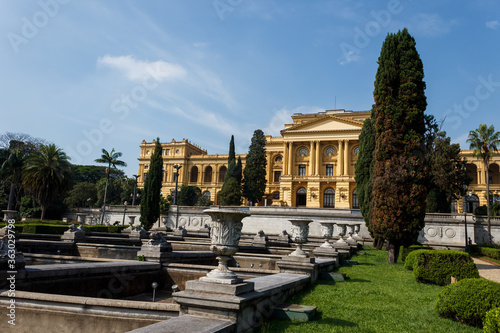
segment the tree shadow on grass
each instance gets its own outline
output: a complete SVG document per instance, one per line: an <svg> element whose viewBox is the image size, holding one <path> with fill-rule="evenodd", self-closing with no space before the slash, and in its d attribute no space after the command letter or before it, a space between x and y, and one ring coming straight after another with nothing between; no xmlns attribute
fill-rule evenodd
<svg viewBox="0 0 500 333"><path fill-rule="evenodd" d="M368 280L356 278L352 279L353 278L347 278L346 281L349 282L362 282L360 283L373 282L370 280Z"/></svg>

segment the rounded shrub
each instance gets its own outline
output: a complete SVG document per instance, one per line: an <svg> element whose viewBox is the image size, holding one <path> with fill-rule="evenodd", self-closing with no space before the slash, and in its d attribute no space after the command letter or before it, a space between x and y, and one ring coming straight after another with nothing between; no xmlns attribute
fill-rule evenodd
<svg viewBox="0 0 500 333"><path fill-rule="evenodd" d="M401 259L404 263L409 253L410 253L417 250L424 249L428 250L432 250L432 248L427 246L419 245L410 245L412 246L404 247L402 248L401 255Z"/></svg>
<svg viewBox="0 0 500 333"><path fill-rule="evenodd" d="M451 277L454 277L458 280L469 278L479 278L479 273L477 268L469 254L461 251L443 250L418 250L416 256L416 261L413 265L413 273L416 280L420 282L430 283L440 285L446 285L451 283Z"/></svg>
<svg viewBox="0 0 500 333"><path fill-rule="evenodd" d="M434 250L424 249L417 249L417 250L409 252L406 257L404 267L409 270L413 270L414 268L414 266L417 262L417 256L421 254L421 253L425 253Z"/></svg>
<svg viewBox="0 0 500 333"><path fill-rule="evenodd" d="M500 332L500 307L499 307L489 310L486 314L483 323L483 332L486 333L496 333Z"/></svg>
<svg viewBox="0 0 500 333"><path fill-rule="evenodd" d="M472 279L465 279L453 284L447 286L439 293L435 308L440 316L456 320L472 326L481 327L487 312L492 309L500 306L500 283L484 279L474 278Z"/></svg>

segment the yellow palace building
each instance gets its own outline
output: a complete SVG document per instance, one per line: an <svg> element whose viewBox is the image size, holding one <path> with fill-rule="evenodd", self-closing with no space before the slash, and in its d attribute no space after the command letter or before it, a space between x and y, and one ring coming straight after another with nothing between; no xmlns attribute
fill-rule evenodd
<svg viewBox="0 0 500 333"><path fill-rule="evenodd" d="M276 137L266 136L267 173L266 197L258 204L263 205L272 205L352 209L359 208L354 177L354 169L359 149L359 138L364 120L370 116L370 111L327 110L313 114L293 114L291 123L285 124L280 136ZM175 190L175 166L180 166L177 186L190 185L199 187L204 195L216 203L224 181L228 155L209 155L206 150L185 140L161 143L164 164L163 185L162 192L169 194ZM468 188L470 195L467 202L468 210L486 203L485 194L484 168L481 161L472 157L472 151L462 151L469 164L466 166L474 180ZM142 141L139 160L138 187L143 187L145 177L148 171L150 157L154 150L155 142ZM495 154L490 163L490 189L498 196L500 192L500 177L499 172L500 154ZM452 204L452 210L462 212L462 202ZM241 155L243 168L245 164L245 155Z"/></svg>

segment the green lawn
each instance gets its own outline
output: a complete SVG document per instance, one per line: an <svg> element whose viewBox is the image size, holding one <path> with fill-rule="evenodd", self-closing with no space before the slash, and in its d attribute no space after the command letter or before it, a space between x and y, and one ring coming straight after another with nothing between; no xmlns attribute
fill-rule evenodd
<svg viewBox="0 0 500 333"><path fill-rule="evenodd" d="M439 317L433 309L439 292L443 287L419 283L414 280L412 272L404 269L402 262L395 265L386 263L387 252L371 249L366 249L366 254L353 257L360 265L342 266L338 271L346 273L349 279L342 282L331 282L319 281L310 289L296 295L287 301L297 304L318 306L318 314L313 322L293 322L276 320L263 324L261 332L360 332L364 333L377 332L427 332L431 333L482 332L482 330L464 325L457 322Z"/></svg>

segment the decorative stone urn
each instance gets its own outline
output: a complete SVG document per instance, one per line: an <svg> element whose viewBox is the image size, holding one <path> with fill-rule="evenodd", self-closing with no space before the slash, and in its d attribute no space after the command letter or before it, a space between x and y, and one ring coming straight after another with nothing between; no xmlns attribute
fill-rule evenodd
<svg viewBox="0 0 500 333"><path fill-rule="evenodd" d="M231 256L236 253L238 249L238 245L241 235L242 224L241 220L251 214L242 211L229 209L208 209L203 212L207 214L211 217L211 244L210 248L213 253L217 255L218 267L207 274L207 276L200 278L200 281L227 284L236 284L244 281L229 269L227 263Z"/></svg>
<svg viewBox="0 0 500 333"><path fill-rule="evenodd" d="M353 239L357 241L363 241L363 238L358 234L360 230L361 223L354 223L354 234L352 236Z"/></svg>
<svg viewBox="0 0 500 333"><path fill-rule="evenodd" d="M321 234L325 240L325 242L319 247L326 248L333 248L332 244L328 241L332 238L334 226L337 222L329 221L320 221L321 227Z"/></svg>
<svg viewBox="0 0 500 333"><path fill-rule="evenodd" d="M352 236L354 233L355 226L353 223L349 223L348 225L347 223L347 231L346 231L349 236L348 237L346 240L346 242L350 245L357 245L357 241L355 239L354 240Z"/></svg>
<svg viewBox="0 0 500 333"><path fill-rule="evenodd" d="M346 233L346 226L350 223L348 222L337 222L339 239L336 243L336 244L341 245L347 245L347 243L343 238L343 237Z"/></svg>
<svg viewBox="0 0 500 333"><path fill-rule="evenodd" d="M293 219L289 220L292 224L291 230L292 232L291 241L296 244L297 248L288 256L297 257L308 258L308 255L302 250L302 246L307 240L308 235L309 231L309 224L313 220L303 219Z"/></svg>

